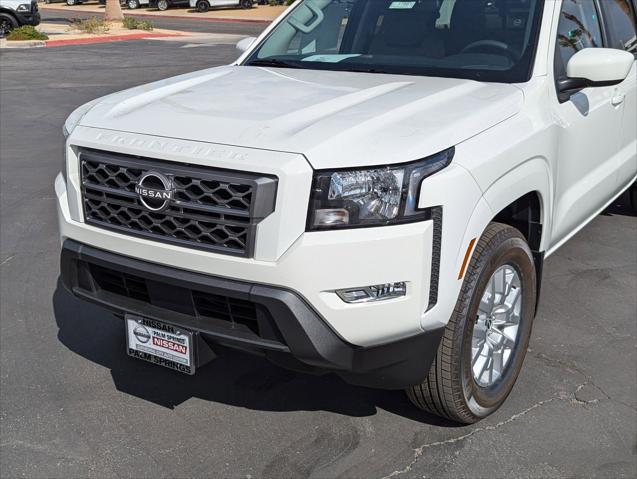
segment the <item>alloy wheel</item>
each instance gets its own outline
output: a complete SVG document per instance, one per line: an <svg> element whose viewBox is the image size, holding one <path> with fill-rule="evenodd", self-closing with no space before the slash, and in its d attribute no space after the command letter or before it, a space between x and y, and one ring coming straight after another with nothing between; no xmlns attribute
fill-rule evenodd
<svg viewBox="0 0 637 479"><path fill-rule="evenodd" d="M12 31L12 25L10 21L6 19L2 18L1 20L0 18L0 37L3 37Z"/></svg>
<svg viewBox="0 0 637 479"><path fill-rule="evenodd" d="M494 272L488 283L480 303L472 337L472 371L475 382L481 387L487 388L495 384L504 374L517 344L521 313L521 306L522 288L519 274L512 265L503 265Z"/></svg>

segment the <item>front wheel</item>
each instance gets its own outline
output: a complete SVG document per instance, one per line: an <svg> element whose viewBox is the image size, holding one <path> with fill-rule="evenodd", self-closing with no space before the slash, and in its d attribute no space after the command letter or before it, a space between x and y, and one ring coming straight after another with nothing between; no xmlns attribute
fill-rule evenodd
<svg viewBox="0 0 637 479"><path fill-rule="evenodd" d="M503 403L513 388L523 364L532 330L537 294L536 273L531 251L525 239L517 229L502 224L491 223L478 242L467 271L456 307L446 329L428 376L423 383L407 390L407 395L414 404L425 411L462 423L475 423L496 411Z"/></svg>
<svg viewBox="0 0 637 479"><path fill-rule="evenodd" d="M252 8L253 6L253 0L241 0L241 2L240 4L242 8L247 9Z"/></svg>
<svg viewBox="0 0 637 479"><path fill-rule="evenodd" d="M5 36L9 34L14 28L17 28L18 24L14 17L8 14L4 13L0 13L0 38Z"/></svg>
<svg viewBox="0 0 637 479"><path fill-rule="evenodd" d="M157 8L161 11L166 11L169 7L170 5L168 0L159 0L157 3Z"/></svg>
<svg viewBox="0 0 637 479"><path fill-rule="evenodd" d="M208 1L209 0L200 0L196 5L197 11L201 13L204 13L209 11L210 5Z"/></svg>
<svg viewBox="0 0 637 479"><path fill-rule="evenodd" d="M127 7L130 9L136 9L140 7L140 5L139 0L127 0Z"/></svg>
<svg viewBox="0 0 637 479"><path fill-rule="evenodd" d="M66 0L66 4L69 6L74 6L78 4L78 0Z"/></svg>

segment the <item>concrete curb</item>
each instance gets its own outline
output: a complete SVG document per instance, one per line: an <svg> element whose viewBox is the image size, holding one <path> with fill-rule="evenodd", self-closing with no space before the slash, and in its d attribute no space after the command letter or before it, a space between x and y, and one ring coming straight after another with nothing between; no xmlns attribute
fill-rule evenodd
<svg viewBox="0 0 637 479"><path fill-rule="evenodd" d="M46 45L46 41L40 40L10 41L7 41L4 37L0 41L0 49L19 49L45 47Z"/></svg>
<svg viewBox="0 0 637 479"><path fill-rule="evenodd" d="M135 13L131 10L127 10L124 12L125 16L159 19L176 19L190 21L203 21L208 22L231 23L267 24L271 23L275 20L259 19L227 18L228 17L197 17L182 15L157 15L141 13ZM93 12L83 10L68 8L61 9L48 7L46 10L51 11L60 11L84 14L92 14Z"/></svg>
<svg viewBox="0 0 637 479"><path fill-rule="evenodd" d="M54 47L72 45L93 44L119 41L134 40L140 40L154 38L174 37L189 36L181 33L161 33L139 32L139 33L81 38L54 40L39 40L17 41L8 41L5 39L0 39L0 49L20 49L31 48Z"/></svg>
<svg viewBox="0 0 637 479"><path fill-rule="evenodd" d="M135 33L133 34L117 35L94 37L59 40L49 40L45 42L47 47L54 47L72 45L103 43L119 41L134 40L140 40L154 38L187 36L180 33L171 34L161 33Z"/></svg>

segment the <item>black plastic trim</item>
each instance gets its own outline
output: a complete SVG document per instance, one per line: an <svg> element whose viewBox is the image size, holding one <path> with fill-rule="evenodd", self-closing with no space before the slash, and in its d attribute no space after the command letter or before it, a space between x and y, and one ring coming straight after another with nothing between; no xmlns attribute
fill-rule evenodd
<svg viewBox="0 0 637 479"><path fill-rule="evenodd" d="M433 330L401 340L369 348L363 348L348 343L339 337L316 311L296 292L280 288L238 281L205 275L138 260L102 250L67 239L63 245L61 256L61 276L64 286L72 293L82 299L95 303L120 315L131 313L174 324L199 333L207 342L263 354L272 361L287 368L318 374L334 372L350 383L384 389L400 389L421 383L427 375L445 328ZM272 319L280 338L259 338L249 334L220 327L214 322L201 323L196 317L164 310L144 302L101 291L80 275L82 263L95 264L178 287L252 301Z"/></svg>
<svg viewBox="0 0 637 479"><path fill-rule="evenodd" d="M439 281L441 262L442 236L443 218L443 210L442 206L431 208L431 215L434 225L432 251L432 259L430 280L429 301L427 312L437 305L439 290Z"/></svg>

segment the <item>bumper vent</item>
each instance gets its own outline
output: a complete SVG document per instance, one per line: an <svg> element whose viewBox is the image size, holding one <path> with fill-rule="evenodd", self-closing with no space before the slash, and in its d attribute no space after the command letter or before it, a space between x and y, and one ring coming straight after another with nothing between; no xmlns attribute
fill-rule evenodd
<svg viewBox="0 0 637 479"><path fill-rule="evenodd" d="M258 335L257 308L253 302L210 293L171 286L153 281L131 274L92 264L86 264L93 282L99 289L115 295L140 301L175 312L188 314L201 319L208 318L228 323L232 327L241 326Z"/></svg>
<svg viewBox="0 0 637 479"><path fill-rule="evenodd" d="M82 149L79 155L85 220L88 224L129 234L188 247L247 257L253 257L256 228L257 224L273 212L276 198L277 178L199 167L157 160L153 160L92 150ZM148 172L157 173L169 180L172 186L172 198L160 212L144 206L135 188Z"/></svg>

